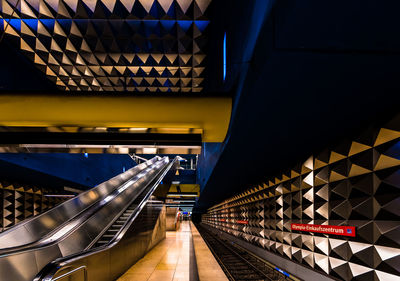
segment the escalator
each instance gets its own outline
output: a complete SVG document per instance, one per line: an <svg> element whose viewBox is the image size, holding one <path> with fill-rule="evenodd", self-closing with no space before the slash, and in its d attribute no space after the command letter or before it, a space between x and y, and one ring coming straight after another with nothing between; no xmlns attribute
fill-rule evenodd
<svg viewBox="0 0 400 281"><path fill-rule="evenodd" d="M137 226L149 232L154 232L155 223L159 221L164 209L163 203L152 199L151 196L162 180L175 166L176 160L171 161L167 158L155 157L104 183L70 200L39 216L22 223L0 234L0 280L33 280L37 274L36 280L63 280L59 279L40 279L40 275L47 269L52 267L50 262L109 246L124 237L130 241L132 238L128 229L136 222L143 220L143 215L149 223L147 229L145 224ZM152 233L150 244L160 238L161 234L157 234L154 238Z"/></svg>

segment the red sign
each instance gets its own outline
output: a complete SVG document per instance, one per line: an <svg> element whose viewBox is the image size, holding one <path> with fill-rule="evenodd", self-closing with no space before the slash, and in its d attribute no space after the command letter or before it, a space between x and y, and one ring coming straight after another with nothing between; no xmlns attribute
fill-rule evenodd
<svg viewBox="0 0 400 281"><path fill-rule="evenodd" d="M351 226L340 226L324 225L302 224L291 224L291 230L320 233L338 235L355 237L356 235L356 231L355 227Z"/></svg>
<svg viewBox="0 0 400 281"><path fill-rule="evenodd" d="M240 224L248 224L249 222L245 220L235 220L237 221L232 221L237 223ZM219 219L220 222L225 222L228 220L224 219Z"/></svg>

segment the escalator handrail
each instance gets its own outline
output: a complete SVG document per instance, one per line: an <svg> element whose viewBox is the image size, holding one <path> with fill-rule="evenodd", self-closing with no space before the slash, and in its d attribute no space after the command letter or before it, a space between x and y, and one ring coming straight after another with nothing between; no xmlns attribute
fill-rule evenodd
<svg viewBox="0 0 400 281"><path fill-rule="evenodd" d="M45 266L34 279L33 281L51 281L57 273L64 269L69 267L74 262L100 252L108 250L115 246L123 238L125 234L134 222L136 218L142 210L147 203L152 194L165 176L170 170L178 161L177 157L172 161L171 161L167 167L159 174L157 179L150 190L137 208L136 206L134 213L130 217L128 221L124 224L120 231L111 239L109 243L98 247L87 249L78 253L68 256L61 258L59 258ZM76 270L72 269L71 271Z"/></svg>
<svg viewBox="0 0 400 281"><path fill-rule="evenodd" d="M30 247L39 241L43 236L48 235L61 227L77 216L78 216L111 193L121 185L153 163L159 160L159 156L154 158L145 163L140 164L117 176L89 190L84 192L37 216L28 219L1 233L0 234L0 246L1 244L1 240L7 241L8 246L10 244L10 240L14 242L15 233L19 231L23 231L23 237L27 242L14 243L14 246L1 248L2 252L14 251L26 247ZM60 210L69 210L72 205L76 212L76 213L67 214L66 221L60 222L51 228L45 226L44 221L57 222L57 216ZM93 194L98 197L86 203L84 202L86 197L90 197L89 194ZM42 230L48 231L45 235ZM40 231L32 231L32 229L37 229ZM79 207L76 206L78 202Z"/></svg>

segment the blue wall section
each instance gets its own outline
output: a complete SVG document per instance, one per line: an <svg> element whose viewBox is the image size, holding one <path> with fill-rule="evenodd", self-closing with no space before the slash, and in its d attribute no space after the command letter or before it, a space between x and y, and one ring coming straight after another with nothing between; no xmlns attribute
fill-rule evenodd
<svg viewBox="0 0 400 281"><path fill-rule="evenodd" d="M207 183L218 160L222 151L222 143L202 143L202 151L198 161L197 176L197 181L200 185L201 191Z"/></svg>
<svg viewBox="0 0 400 281"><path fill-rule="evenodd" d="M196 184L197 182L196 176L197 172L197 170L180 170L179 173L179 175L175 175L173 178L173 181L179 181L181 185L182 184Z"/></svg>
<svg viewBox="0 0 400 281"><path fill-rule="evenodd" d="M123 172L124 166L126 171L136 165L129 155L121 154L88 154L87 159L84 154L66 154L62 153L42 154L6 154L0 154L0 160L19 166L26 168L81 185L88 187L93 187Z"/></svg>

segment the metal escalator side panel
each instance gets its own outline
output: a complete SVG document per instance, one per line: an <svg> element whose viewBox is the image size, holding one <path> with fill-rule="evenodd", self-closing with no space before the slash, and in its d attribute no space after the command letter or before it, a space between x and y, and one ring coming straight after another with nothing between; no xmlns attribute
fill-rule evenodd
<svg viewBox="0 0 400 281"><path fill-rule="evenodd" d="M90 190L86 191L46 212L20 223L4 232L0 233L0 249L4 249L23 246L23 245L33 243L37 241L49 233L93 204L105 197L120 185L128 180L133 176L157 161L159 161L159 158L156 157L144 163L140 164L117 176L97 186Z"/></svg>
<svg viewBox="0 0 400 281"><path fill-rule="evenodd" d="M162 179L169 173L173 171L172 167L176 168L176 163L177 159L174 159L162 173L159 177L155 185L150 190L139 207L137 213L131 217L122 230L108 245L87 250L64 258L60 258L46 265L35 278L34 281L47 280L45 281L56 280L60 276L69 271L84 267L87 275L87 280L105 281L115 279L124 272L139 259L161 239L165 237L165 205L158 203L152 203L147 201ZM148 223L152 218L159 222L155 229L155 221ZM160 219L160 212L163 211L163 219ZM155 230L161 231L161 233L154 234ZM72 278L67 280L81 280Z"/></svg>
<svg viewBox="0 0 400 281"><path fill-rule="evenodd" d="M146 204L137 217L134 224L120 241L111 247L96 251L89 255L83 256L75 255L66 262L54 263L47 264L42 270L33 280L36 281L49 281L53 280L62 281L86 281L90 280L97 281L107 281L116 279L137 261L144 256L147 251L165 237L165 226L162 222L165 217L165 206L158 204ZM88 277L83 280L82 275L74 276L75 269L84 268Z"/></svg>
<svg viewBox="0 0 400 281"><path fill-rule="evenodd" d="M155 165L153 169L148 171L144 176L133 182L131 186L122 191L120 195L108 203L108 205L102 208L86 221L79 226L78 234L74 233L68 236L64 239L60 241L59 246L63 256L66 256L83 250L89 246L94 236L98 239L104 231L98 232L99 229L107 229L121 214L128 204L129 204L138 197L141 193L153 180L159 173L159 169L163 169L168 162L160 161L153 165ZM83 239L79 244L79 251L75 244L75 242L79 238Z"/></svg>
<svg viewBox="0 0 400 281"><path fill-rule="evenodd" d="M116 233L114 238L112 239L111 239L110 243L115 242L118 238L119 237L123 237L125 234L125 232L130 226L133 222L140 211L144 208L147 203L148 200L154 192L164 178L168 172L170 172L172 167L174 167L176 162L177 157L162 171L160 172L160 176L154 180L154 182L150 185L148 189L143 191L144 192L140 195L141 197L144 193L143 199L139 203L137 207L135 207L135 212L137 213L132 214L129 219L121 229Z"/></svg>
<svg viewBox="0 0 400 281"><path fill-rule="evenodd" d="M28 251L19 253L12 255L7 256L0 259L0 280L9 281L7 280L17 281L21 280L25 281L28 280L32 280L32 276L33 276L51 260L56 258L60 256L61 254L57 245L50 245L52 246L44 247L37 251Z"/></svg>
<svg viewBox="0 0 400 281"><path fill-rule="evenodd" d="M134 227L125 235L126 239L122 240L110 248L110 271L109 280L116 280L121 274L127 270L136 262L141 258L155 245L165 237L165 224L162 222L165 217L165 206L152 204L147 204L141 211L138 217L140 217L140 221L135 222ZM97 279L88 276L90 280L100 280L98 281L106 280L105 278ZM88 273L91 272L91 268L88 268Z"/></svg>
<svg viewBox="0 0 400 281"><path fill-rule="evenodd" d="M40 242L44 246L50 243L57 243L63 257L84 250L98 234L100 232L109 224L112 219L118 215L120 211L128 201L135 198L140 194L141 186L146 186L152 179L157 172L165 163L162 161L158 161L145 169L119 187L111 194L110 194L99 202L97 206L88 214L70 221L69 224Z"/></svg>

